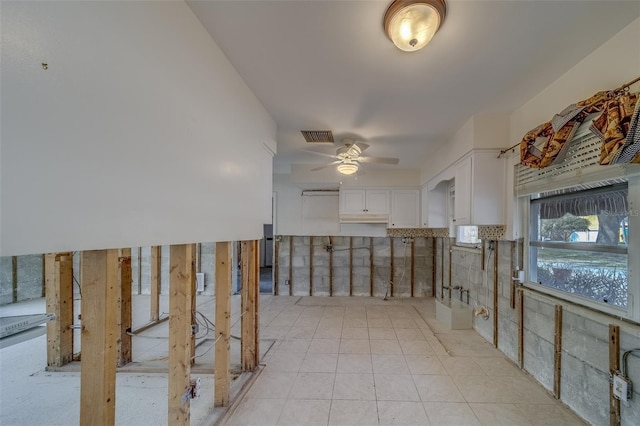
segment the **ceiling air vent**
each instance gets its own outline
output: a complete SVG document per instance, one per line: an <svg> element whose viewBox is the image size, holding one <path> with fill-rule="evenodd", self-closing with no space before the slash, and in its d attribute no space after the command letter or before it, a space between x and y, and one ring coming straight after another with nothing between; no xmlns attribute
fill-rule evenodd
<svg viewBox="0 0 640 426"><path fill-rule="evenodd" d="M302 130L301 132L307 143L333 143L334 139L331 130Z"/></svg>

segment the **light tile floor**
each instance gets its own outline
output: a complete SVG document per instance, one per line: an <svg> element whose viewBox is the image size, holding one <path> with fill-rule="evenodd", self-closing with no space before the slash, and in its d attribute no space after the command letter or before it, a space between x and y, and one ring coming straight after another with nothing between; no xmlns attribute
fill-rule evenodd
<svg viewBox="0 0 640 426"><path fill-rule="evenodd" d="M277 340L263 360L264 369L226 424L231 425L534 425L582 425L581 420L559 404L533 380L524 374L474 331L447 331L435 321L431 300L401 300L383 301L373 298L274 297L261 312L261 338Z"/></svg>

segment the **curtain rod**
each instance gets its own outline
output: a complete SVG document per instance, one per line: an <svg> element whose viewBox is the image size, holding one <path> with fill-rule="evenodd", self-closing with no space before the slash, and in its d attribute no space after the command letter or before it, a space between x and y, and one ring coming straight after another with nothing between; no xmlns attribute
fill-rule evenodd
<svg viewBox="0 0 640 426"><path fill-rule="evenodd" d="M635 83L639 82L640 80L640 76L632 80L609 92L613 93L617 93L624 90L628 88ZM512 150L520 145L520 141L512 146L504 149L499 152L498 157L499 158L507 152L511 150Z"/></svg>

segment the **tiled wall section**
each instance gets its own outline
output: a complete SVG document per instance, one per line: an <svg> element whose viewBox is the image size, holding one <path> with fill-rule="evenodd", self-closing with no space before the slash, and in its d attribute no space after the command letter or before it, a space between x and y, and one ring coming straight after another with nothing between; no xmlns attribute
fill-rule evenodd
<svg viewBox="0 0 640 426"><path fill-rule="evenodd" d="M349 296L351 291L353 296L367 296L384 297L387 293L391 295L393 284L393 297L411 297L412 280L413 275L413 296L418 297L430 296L432 291L433 271L433 239L424 237L340 237L278 236L278 274L277 279L278 293L284 295L290 294L304 296ZM327 251L327 246L331 246L332 252ZM391 267L393 252L393 276Z"/></svg>
<svg viewBox="0 0 640 426"><path fill-rule="evenodd" d="M591 424L609 424L609 385L608 381L609 359L608 328L609 324L621 325L621 355L626 350L640 347L640 326L616 320L564 301L525 290L524 303L524 369L551 392L553 388L554 365L555 304L563 305L563 333L561 383L561 400ZM488 241L484 242L484 257L481 249L461 249L453 245L450 254L447 248L451 240L438 238L436 255L437 275L437 295L441 295L441 283L460 285L470 290L470 304L474 307L486 306L491 314L489 318L474 317L474 327L488 342L493 342L495 308L493 304L495 268L495 256L498 257L497 277L498 305L498 348L514 362L518 363L518 311L510 307L511 287L511 276L521 263L517 256L521 251L522 241L498 241L496 250L490 250ZM634 386L634 394L629 406L621 405L622 425L640 425L640 387ZM629 357L629 377L636 384L640 384L640 358ZM449 254L452 263L451 276L448 268ZM454 291L453 296L457 297L458 293ZM444 250L439 249L443 243Z"/></svg>

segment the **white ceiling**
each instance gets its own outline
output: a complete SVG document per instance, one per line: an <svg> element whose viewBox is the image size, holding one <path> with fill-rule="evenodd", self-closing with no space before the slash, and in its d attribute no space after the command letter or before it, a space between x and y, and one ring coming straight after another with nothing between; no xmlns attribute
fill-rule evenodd
<svg viewBox="0 0 640 426"><path fill-rule="evenodd" d="M333 154L335 146L306 144L299 130L332 130L337 142L343 137L352 136L371 144L366 154L401 158L399 167L419 167L423 159L473 115L483 112L508 112L521 105L640 15L640 1L523 1L471 1L449 0L445 22L430 44L417 53L400 52L386 37L382 28L382 18L390 1L272 1L268 0L188 1L189 5L234 66L277 123L278 153L273 165L277 172L287 171L290 163L320 163L330 160L300 151L308 148Z"/></svg>

